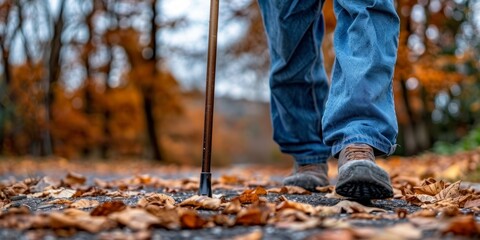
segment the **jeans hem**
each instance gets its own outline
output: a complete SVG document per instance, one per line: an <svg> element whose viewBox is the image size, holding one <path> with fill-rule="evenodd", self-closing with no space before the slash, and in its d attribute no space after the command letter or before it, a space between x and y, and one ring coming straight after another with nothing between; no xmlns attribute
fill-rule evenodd
<svg viewBox="0 0 480 240"><path fill-rule="evenodd" d="M331 155L329 154L327 155L308 156L298 156L292 155L295 159L296 163L301 165L304 164L311 164L326 163L328 159Z"/></svg>
<svg viewBox="0 0 480 240"><path fill-rule="evenodd" d="M332 147L332 154L333 156L337 156L344 148L351 144L367 144L374 148L376 150L375 153L376 156L388 156L394 153L396 149L397 145L395 144L385 143L387 142L377 140L369 137L365 137L364 135L356 135L345 138L341 141L336 141Z"/></svg>

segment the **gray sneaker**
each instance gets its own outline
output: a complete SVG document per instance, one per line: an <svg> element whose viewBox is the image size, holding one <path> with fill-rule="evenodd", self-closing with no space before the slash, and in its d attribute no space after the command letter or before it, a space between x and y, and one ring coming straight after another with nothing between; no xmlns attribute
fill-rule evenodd
<svg viewBox="0 0 480 240"><path fill-rule="evenodd" d="M321 164L313 164L299 165L295 164L294 170L293 174L287 177L283 181L283 185L290 185L297 186L301 187L310 191L315 191L315 187L321 187L329 185L328 174L328 166L325 162Z"/></svg>
<svg viewBox="0 0 480 240"><path fill-rule="evenodd" d="M337 194L350 198L363 200L376 199L383 199L393 197L393 192L388 173L378 166L375 162L375 158L373 148L366 144L351 144L341 151L338 160L338 181L335 188Z"/></svg>

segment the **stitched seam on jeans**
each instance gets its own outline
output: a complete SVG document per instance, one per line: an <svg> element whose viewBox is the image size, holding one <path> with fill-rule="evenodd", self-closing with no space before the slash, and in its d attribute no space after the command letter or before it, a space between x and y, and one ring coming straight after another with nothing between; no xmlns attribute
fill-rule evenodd
<svg viewBox="0 0 480 240"><path fill-rule="evenodd" d="M314 79L313 72L315 65L313 63L310 69L310 77L312 82L311 86L312 88L311 92L315 111L317 116L316 121L316 130L319 134L321 132L322 120L322 114L319 109L319 107L317 103L317 97L315 93L315 83L316 83ZM311 26L312 29L311 34L311 42L315 50L315 57L314 62L315 64L318 60L320 52L319 48L317 49L314 32L314 29L317 22L315 19L313 23ZM321 15L321 8L316 14L316 19L320 17Z"/></svg>

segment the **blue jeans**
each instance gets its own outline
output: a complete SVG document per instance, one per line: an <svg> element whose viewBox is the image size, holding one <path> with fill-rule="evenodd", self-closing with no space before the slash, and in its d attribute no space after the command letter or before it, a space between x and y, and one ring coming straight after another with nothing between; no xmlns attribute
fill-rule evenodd
<svg viewBox="0 0 480 240"><path fill-rule="evenodd" d="M387 155L393 153L398 130L393 98L392 79L397 54L399 30L399 19L396 13L393 0L333 0L337 23L334 35L334 48L336 56L332 73L332 79L330 89L324 68L321 47L324 31L324 21L322 13L323 0L258 0L261 10L268 39L271 61L270 77L271 99L271 114L274 131L274 139L279 145L282 152L292 155L298 164L323 163L331 156L335 156L350 143L364 143L373 147L377 155Z"/></svg>

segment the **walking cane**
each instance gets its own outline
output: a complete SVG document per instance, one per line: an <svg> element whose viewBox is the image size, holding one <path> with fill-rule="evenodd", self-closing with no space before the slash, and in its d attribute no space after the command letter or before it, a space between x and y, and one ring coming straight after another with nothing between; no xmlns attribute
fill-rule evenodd
<svg viewBox="0 0 480 240"><path fill-rule="evenodd" d="M199 195L212 197L211 180L211 173L210 169L211 163L212 136L213 122L214 100L215 78L217 47L217 41L219 6L219 0L211 0L210 7L209 35L208 40L208 53L206 79L206 90L205 111L204 124L203 147L202 170L200 177Z"/></svg>

